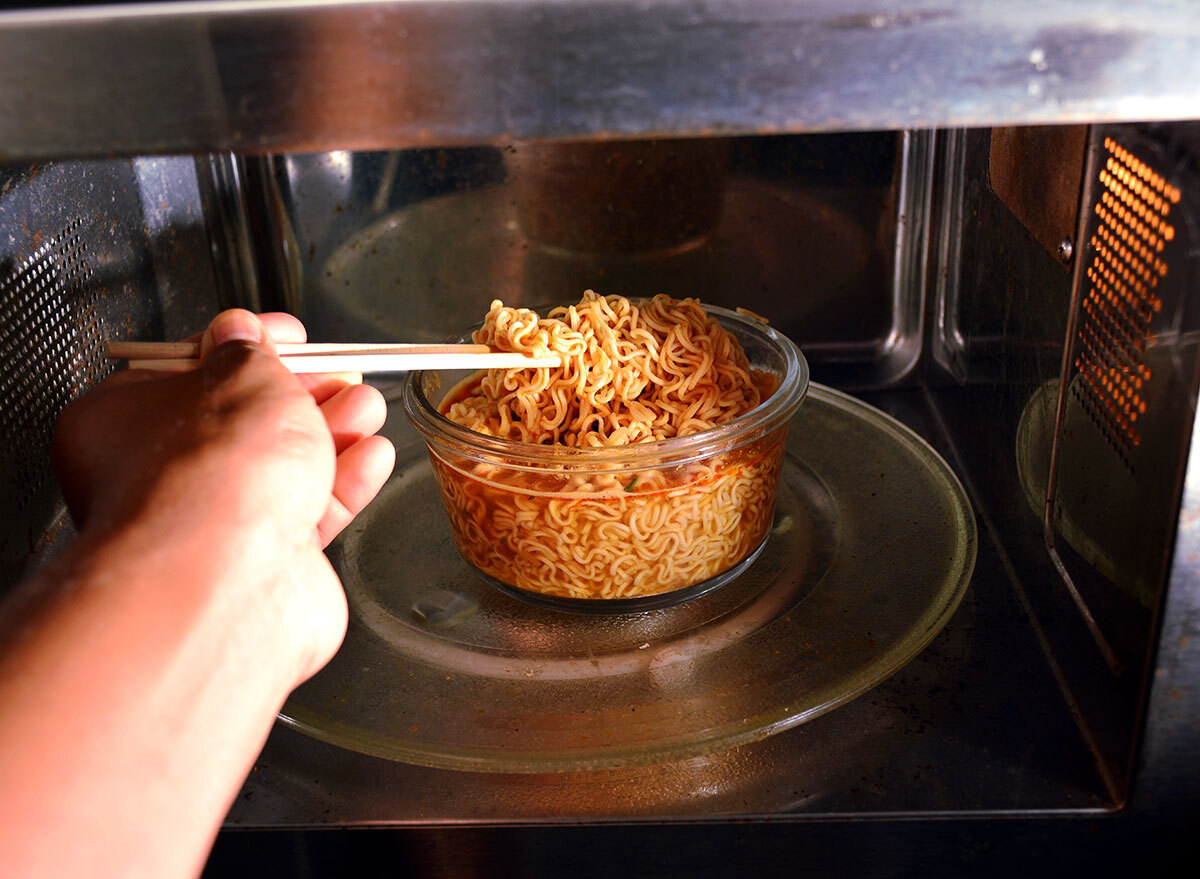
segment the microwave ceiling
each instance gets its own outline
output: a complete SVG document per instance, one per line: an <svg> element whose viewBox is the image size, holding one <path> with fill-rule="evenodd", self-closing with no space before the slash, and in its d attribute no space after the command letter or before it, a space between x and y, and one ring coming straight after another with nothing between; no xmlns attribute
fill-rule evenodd
<svg viewBox="0 0 1200 879"><path fill-rule="evenodd" d="M693 0L387 0L347 3L262 1L48 6L0 13L0 159L206 151L279 152L389 148L538 139L925 128L1200 118L1199 5L1186 2L919 0L746 0L735 4Z"/></svg>

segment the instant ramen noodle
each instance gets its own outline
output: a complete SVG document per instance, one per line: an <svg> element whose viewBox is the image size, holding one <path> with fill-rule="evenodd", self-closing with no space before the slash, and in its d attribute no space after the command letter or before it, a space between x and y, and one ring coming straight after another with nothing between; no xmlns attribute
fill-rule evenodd
<svg viewBox="0 0 1200 879"><path fill-rule="evenodd" d="M588 291L579 304L554 309L545 317L495 301L472 340L500 350L562 357L559 367L492 370L472 376L444 395L435 414L409 401L415 424L424 431L457 545L472 566L503 584L538 595L597 600L630 599L689 589L730 571L759 549L771 526L788 422L803 395L808 376L795 346L757 321L662 295L641 303ZM416 394L431 391L435 382L414 377ZM739 337L753 340L758 363L752 362Z"/></svg>

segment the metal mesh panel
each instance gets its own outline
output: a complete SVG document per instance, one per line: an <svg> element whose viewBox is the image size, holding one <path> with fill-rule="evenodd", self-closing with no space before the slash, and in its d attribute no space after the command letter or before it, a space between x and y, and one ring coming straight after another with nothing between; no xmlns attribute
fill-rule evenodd
<svg viewBox="0 0 1200 879"><path fill-rule="evenodd" d="M216 308L211 253L199 205L193 162L190 157L55 163L18 169L0 169L0 511L0 588L11 584L65 543L71 531L50 466L48 449L56 421L64 406L112 370L101 354L104 339L175 338L196 330Z"/></svg>
<svg viewBox="0 0 1200 879"><path fill-rule="evenodd" d="M1165 253L1176 232L1169 219L1172 207L1180 202L1181 192L1157 171L1111 137L1104 138L1094 205L1095 223L1088 243L1091 257L1086 269L1087 283L1074 366L1080 374L1071 391L1128 469L1135 469L1129 453L1142 444L1143 432L1138 422L1147 415L1147 384L1154 374L1145 357L1154 319L1164 308L1159 284L1169 274Z"/></svg>
<svg viewBox="0 0 1200 879"><path fill-rule="evenodd" d="M81 389L95 383L111 369L103 359L101 347L102 332L96 310L95 293L84 286L94 273L87 260L87 247L80 233L84 220L75 220L53 235L24 260L0 274L0 433L5 447L3 497L4 508L21 513L47 490L50 474L47 448L56 419L64 407Z"/></svg>
<svg viewBox="0 0 1200 879"><path fill-rule="evenodd" d="M1151 128L1112 125L1093 132L1091 169L1084 190L1078 285L1073 298L1077 312L1059 428L1054 426L1054 408L1033 400L1025 412L1020 454L1027 493L1036 507L1044 507L1048 485L1054 485L1053 525L1085 562L1147 608L1155 604L1175 523L1178 472L1193 417L1195 347L1200 336L1200 312L1193 294L1197 270L1193 254L1195 166L1184 144L1167 139ZM1097 608L1112 598L1101 585L1088 600ZM1055 382L1036 398L1056 399L1060 388ZM1049 439L1059 430L1057 464ZM1115 631L1120 624L1110 621L1105 627Z"/></svg>

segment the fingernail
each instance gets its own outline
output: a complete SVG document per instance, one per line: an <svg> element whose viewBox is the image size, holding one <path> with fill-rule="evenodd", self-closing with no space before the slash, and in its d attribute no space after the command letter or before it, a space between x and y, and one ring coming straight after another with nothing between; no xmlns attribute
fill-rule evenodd
<svg viewBox="0 0 1200 879"><path fill-rule="evenodd" d="M254 343L262 343L264 339L264 327L257 317L245 310L237 309L221 313L213 321L210 327L211 337L215 346L231 341L244 341Z"/></svg>

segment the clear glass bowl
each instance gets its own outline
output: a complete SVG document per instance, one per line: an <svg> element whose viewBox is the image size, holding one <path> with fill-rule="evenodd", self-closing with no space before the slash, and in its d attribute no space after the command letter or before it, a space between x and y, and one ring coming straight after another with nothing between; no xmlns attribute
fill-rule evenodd
<svg viewBox="0 0 1200 879"><path fill-rule="evenodd" d="M450 371L415 371L403 388L404 409L426 443L456 544L465 559L491 583L529 601L565 609L614 611L654 609L696 597L736 577L760 551L771 526L788 425L808 392L809 370L796 344L761 322L721 308L707 307L709 315L740 341L753 370L769 372L778 379L777 390L756 409L725 424L688 436L626 446L589 449L534 445L482 435L446 419L439 409L471 376ZM451 341L468 342L478 324Z"/></svg>

